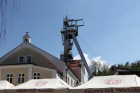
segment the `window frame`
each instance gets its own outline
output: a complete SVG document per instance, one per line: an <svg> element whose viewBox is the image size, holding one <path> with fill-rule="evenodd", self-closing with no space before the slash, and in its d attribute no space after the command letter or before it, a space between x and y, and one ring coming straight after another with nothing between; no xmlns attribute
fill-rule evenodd
<svg viewBox="0 0 140 93"><path fill-rule="evenodd" d="M41 72L35 72L33 74L33 79L40 79L40 73ZM39 73L39 77L38 75L37 77L38 74L38 73ZM36 74L36 76L35 76L34 74Z"/></svg>
<svg viewBox="0 0 140 93"><path fill-rule="evenodd" d="M73 88L73 80L71 78L71 85Z"/></svg>
<svg viewBox="0 0 140 93"><path fill-rule="evenodd" d="M22 63L24 63L25 63L25 57L23 56L18 56L18 63L21 63L20 61L20 57L23 57L24 58Z"/></svg>
<svg viewBox="0 0 140 93"><path fill-rule="evenodd" d="M74 80L74 87L76 87L76 82Z"/></svg>
<svg viewBox="0 0 140 93"><path fill-rule="evenodd" d="M13 74L11 73L7 73L6 76L6 80L11 83L12 83L13 79ZM9 76L10 77L7 76L8 74ZM12 74L12 78L11 76ZM7 80L8 79L10 80Z"/></svg>
<svg viewBox="0 0 140 93"><path fill-rule="evenodd" d="M26 55L26 63L32 63L32 55ZM28 57L31 57L31 62L28 62Z"/></svg>
<svg viewBox="0 0 140 93"><path fill-rule="evenodd" d="M32 63L32 55L27 55L25 56L18 56L18 63ZM28 62L28 57L31 57L31 62ZM23 57L23 62L20 61L20 58Z"/></svg>
<svg viewBox="0 0 140 93"><path fill-rule="evenodd" d="M67 77L67 83L69 86L69 77Z"/></svg>
<svg viewBox="0 0 140 93"><path fill-rule="evenodd" d="M23 73L18 73L17 82L18 83L24 83L24 78L25 74ZM20 74L21 76L19 76ZM24 76L22 76L22 75L23 75ZM20 80L19 81L19 79L20 79Z"/></svg>

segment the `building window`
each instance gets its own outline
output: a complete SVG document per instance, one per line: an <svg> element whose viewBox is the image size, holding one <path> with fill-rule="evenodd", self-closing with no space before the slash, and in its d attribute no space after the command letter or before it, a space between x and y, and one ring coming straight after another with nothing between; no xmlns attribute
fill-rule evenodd
<svg viewBox="0 0 140 93"><path fill-rule="evenodd" d="M18 74L18 83L23 83L24 81L24 74Z"/></svg>
<svg viewBox="0 0 140 93"><path fill-rule="evenodd" d="M40 73L36 72L35 72L33 76L33 79L40 79Z"/></svg>
<svg viewBox="0 0 140 93"><path fill-rule="evenodd" d="M76 87L76 83L74 81L74 87Z"/></svg>
<svg viewBox="0 0 140 93"><path fill-rule="evenodd" d="M11 74L7 74L6 76L6 80L11 83L12 83L12 79L13 75Z"/></svg>
<svg viewBox="0 0 140 93"><path fill-rule="evenodd" d="M27 56L27 63L31 63L32 59L31 56Z"/></svg>
<svg viewBox="0 0 140 93"><path fill-rule="evenodd" d="M67 82L69 86L69 77L67 77Z"/></svg>
<svg viewBox="0 0 140 93"><path fill-rule="evenodd" d="M19 63L24 63L24 57L19 57Z"/></svg>
<svg viewBox="0 0 140 93"><path fill-rule="evenodd" d="M19 56L19 60L18 63L31 63L32 61L32 56L21 56L20 58Z"/></svg>
<svg viewBox="0 0 140 93"><path fill-rule="evenodd" d="M73 88L73 80L71 78L71 85Z"/></svg>

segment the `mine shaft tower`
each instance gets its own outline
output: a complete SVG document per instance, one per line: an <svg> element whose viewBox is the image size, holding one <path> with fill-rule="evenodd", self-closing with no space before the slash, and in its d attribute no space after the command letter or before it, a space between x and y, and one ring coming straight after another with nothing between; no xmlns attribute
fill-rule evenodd
<svg viewBox="0 0 140 93"><path fill-rule="evenodd" d="M84 62L84 66L85 66L88 73L90 79L92 77L91 73L86 61L82 51L76 38L78 35L78 27L83 26L84 26L84 22L83 19L78 19L76 20L72 19L68 19L67 15L66 18L63 19L63 27L61 31L62 37L62 42L64 46L64 51L65 52L61 53L60 59L65 62L67 63L68 62L72 62L73 60L73 56L71 50L72 50L73 42L73 40L79 53L83 62ZM78 24L78 23L82 23L83 24Z"/></svg>

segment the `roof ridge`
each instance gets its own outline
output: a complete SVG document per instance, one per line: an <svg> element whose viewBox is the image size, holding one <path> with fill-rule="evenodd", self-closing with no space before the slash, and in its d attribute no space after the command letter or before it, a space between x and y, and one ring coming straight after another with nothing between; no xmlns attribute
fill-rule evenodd
<svg viewBox="0 0 140 93"><path fill-rule="evenodd" d="M0 58L1 59L2 58L14 50L21 45L22 44L19 45L13 49L8 52Z"/></svg>

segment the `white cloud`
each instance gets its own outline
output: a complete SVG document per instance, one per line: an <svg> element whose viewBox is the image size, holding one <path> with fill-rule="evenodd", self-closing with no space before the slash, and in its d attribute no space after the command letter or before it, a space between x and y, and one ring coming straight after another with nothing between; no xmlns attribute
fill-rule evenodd
<svg viewBox="0 0 140 93"><path fill-rule="evenodd" d="M101 57L102 56L94 57L94 58L90 60L89 57L89 55L85 53L84 52L84 56L86 60L88 65L91 65L91 61L94 60L96 62L100 62L102 64L107 64L106 61L102 60ZM88 80L88 75L86 69L85 71L85 76L84 79L86 83ZM74 60L80 60L81 59L80 55L76 55L74 58Z"/></svg>
<svg viewBox="0 0 140 93"><path fill-rule="evenodd" d="M92 59L93 60L96 62L100 62L102 64L107 64L106 61L102 60L101 61L101 56L99 56Z"/></svg>
<svg viewBox="0 0 140 93"><path fill-rule="evenodd" d="M86 60L88 65L92 64L91 63L89 57L88 59L88 54L84 53L84 56ZM80 55L78 55L74 57L74 60L80 60L81 59Z"/></svg>

